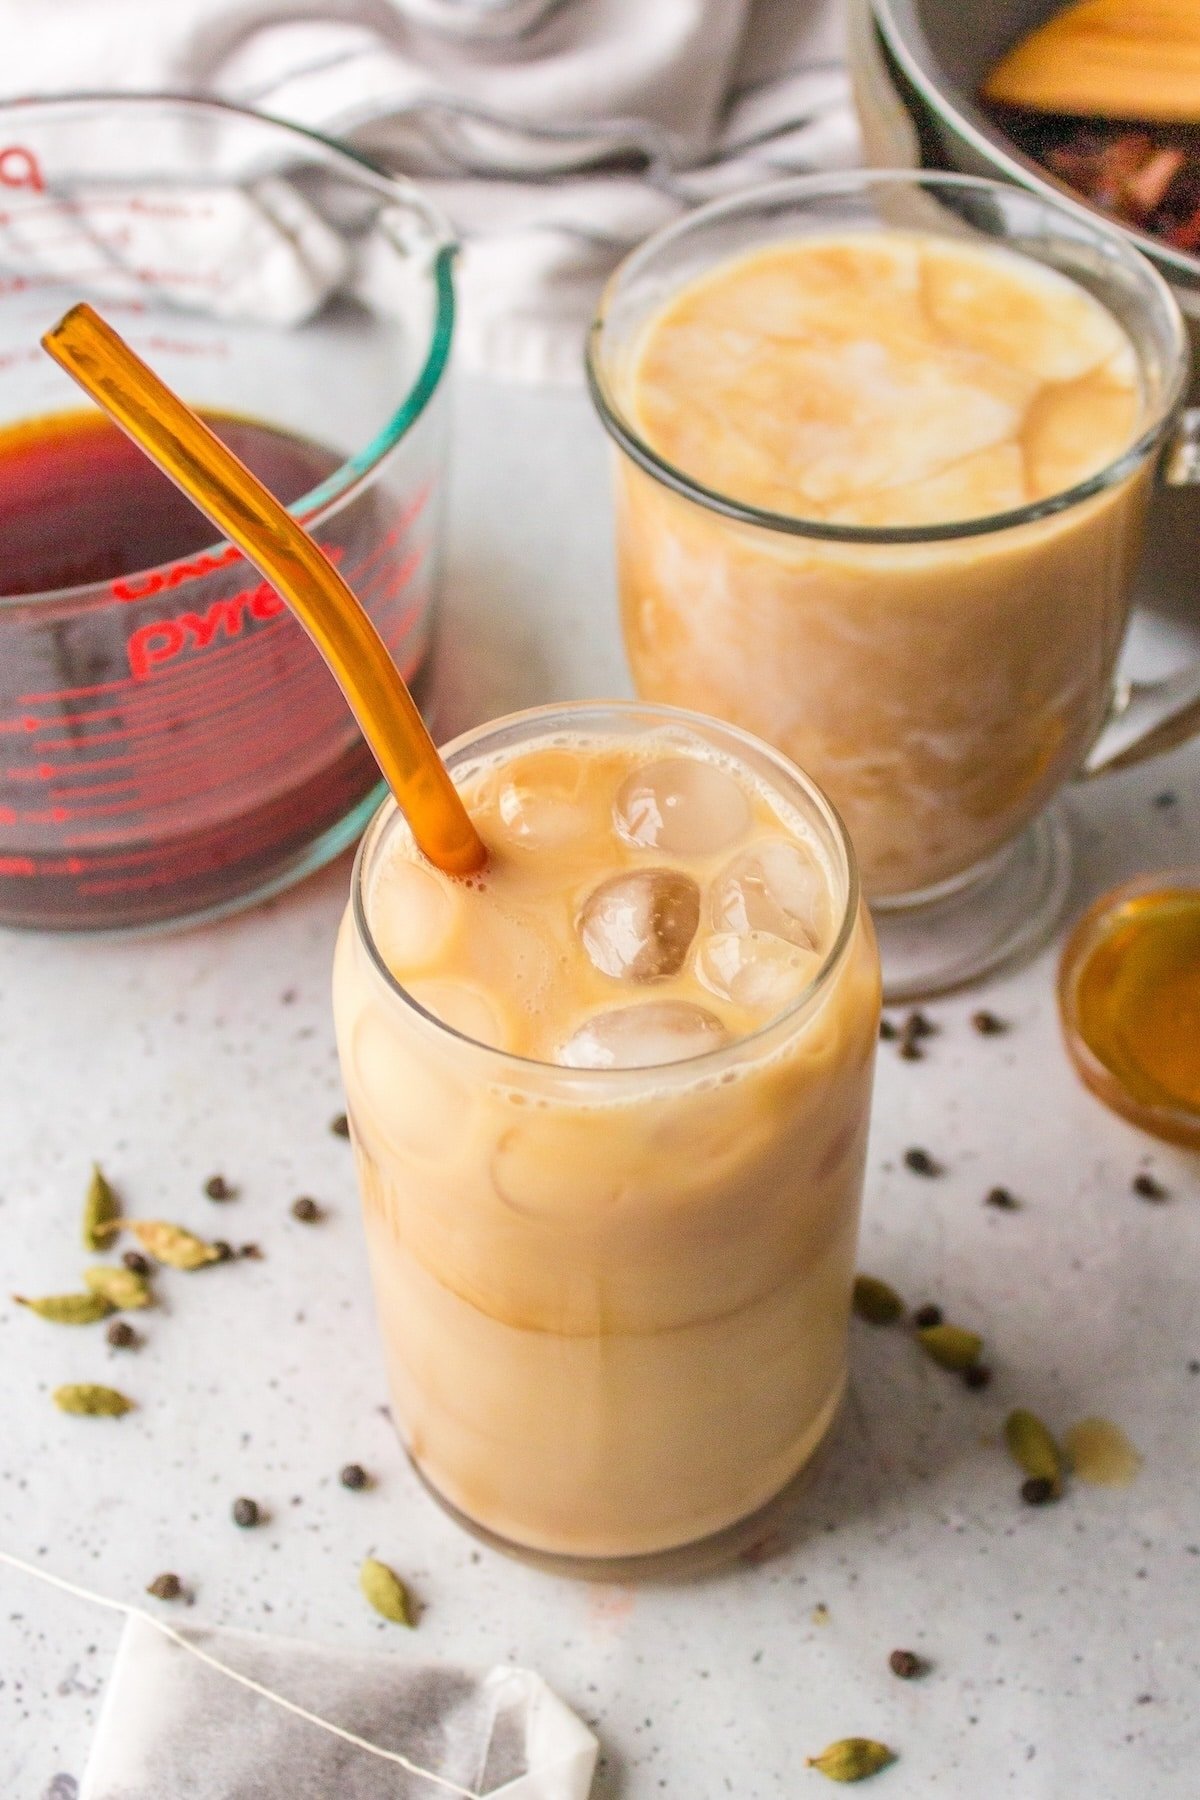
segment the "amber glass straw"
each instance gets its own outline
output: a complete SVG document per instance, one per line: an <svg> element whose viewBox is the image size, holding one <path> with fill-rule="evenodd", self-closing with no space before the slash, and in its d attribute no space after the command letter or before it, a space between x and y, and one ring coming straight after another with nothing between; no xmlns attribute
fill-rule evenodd
<svg viewBox="0 0 1200 1800"><path fill-rule="evenodd" d="M487 852L381 636L358 600L315 542L194 411L172 391L86 303L73 307L42 340L44 348L269 581L288 603L331 668L422 852L439 868L454 875L468 874L484 866Z"/></svg>

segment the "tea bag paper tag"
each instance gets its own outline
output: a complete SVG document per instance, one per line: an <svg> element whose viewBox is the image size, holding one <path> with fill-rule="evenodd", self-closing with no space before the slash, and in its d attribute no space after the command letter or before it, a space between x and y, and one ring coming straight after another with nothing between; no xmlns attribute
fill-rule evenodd
<svg viewBox="0 0 1200 1800"><path fill-rule="evenodd" d="M136 1613L126 1619L79 1800L271 1800L442 1800L466 1794L501 1800L588 1800L597 1749L595 1738L534 1672L501 1664L489 1670L413 1661L398 1655L367 1654L219 1629L184 1629L178 1634L209 1656L291 1703L384 1750L397 1751L426 1774L414 1773L346 1740L234 1680L162 1634Z"/></svg>

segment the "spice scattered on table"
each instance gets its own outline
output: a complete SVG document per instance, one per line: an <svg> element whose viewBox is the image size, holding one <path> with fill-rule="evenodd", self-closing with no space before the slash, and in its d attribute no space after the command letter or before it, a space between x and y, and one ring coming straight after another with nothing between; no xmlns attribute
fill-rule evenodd
<svg viewBox="0 0 1200 1800"><path fill-rule="evenodd" d="M154 1260L175 1268L190 1271L223 1259L220 1250L181 1226L162 1220L130 1221L129 1227L137 1237L143 1248Z"/></svg>
<svg viewBox="0 0 1200 1800"><path fill-rule="evenodd" d="M894 1022L885 1016L880 1019L879 1036L882 1041L894 1041L899 1035L898 1029Z"/></svg>
<svg viewBox="0 0 1200 1800"><path fill-rule="evenodd" d="M111 1347L117 1349L134 1349L141 1341L137 1332L127 1321L119 1319L111 1322L106 1331L106 1340Z"/></svg>
<svg viewBox="0 0 1200 1800"><path fill-rule="evenodd" d="M1169 1199L1169 1190L1149 1172L1141 1172L1133 1179L1132 1190L1138 1197L1153 1202L1161 1202Z"/></svg>
<svg viewBox="0 0 1200 1800"><path fill-rule="evenodd" d="M913 1325L919 1329L925 1329L941 1325L944 1316L941 1307L932 1302L923 1304L917 1308L913 1315Z"/></svg>
<svg viewBox="0 0 1200 1800"><path fill-rule="evenodd" d="M48 1322L70 1325L85 1325L98 1322L108 1316L114 1307L99 1293L85 1292L33 1297L14 1295L14 1302Z"/></svg>
<svg viewBox="0 0 1200 1800"><path fill-rule="evenodd" d="M209 1199L215 1202L227 1202L236 1197L237 1189L228 1182L224 1175L218 1173L208 1178L204 1184L204 1192Z"/></svg>
<svg viewBox="0 0 1200 1800"><path fill-rule="evenodd" d="M974 1030L981 1036L994 1036L1004 1034L1009 1028L1008 1023L989 1010L983 1009L971 1014L971 1023Z"/></svg>
<svg viewBox="0 0 1200 1800"><path fill-rule="evenodd" d="M234 1500L231 1511L234 1523L244 1529L253 1528L260 1523L261 1513L257 1502L250 1498L242 1496Z"/></svg>
<svg viewBox="0 0 1200 1800"><path fill-rule="evenodd" d="M359 1491L366 1488L369 1483L369 1478L364 1468L355 1462L344 1466L340 1472L339 1479L342 1486L348 1490Z"/></svg>
<svg viewBox="0 0 1200 1800"><path fill-rule="evenodd" d="M895 1752L882 1742L862 1737L850 1737L831 1744L819 1756L806 1758L806 1766L817 1770L831 1780L842 1783L854 1783L867 1779L897 1760Z"/></svg>
<svg viewBox="0 0 1200 1800"><path fill-rule="evenodd" d="M918 1329L917 1336L928 1356L942 1368L955 1373L962 1373L978 1362L983 1346L983 1340L978 1334L951 1323L944 1322Z"/></svg>
<svg viewBox="0 0 1200 1800"><path fill-rule="evenodd" d="M981 1391L989 1386L992 1380L992 1370L984 1364L976 1362L970 1365L962 1371L962 1378L964 1386L971 1391Z"/></svg>
<svg viewBox="0 0 1200 1800"><path fill-rule="evenodd" d="M360 1589L370 1605L386 1620L412 1628L415 1622L411 1600L406 1586L389 1566L374 1558L368 1558L362 1564L359 1577Z"/></svg>
<svg viewBox="0 0 1200 1800"><path fill-rule="evenodd" d="M985 1196L985 1204L996 1209L1010 1211L1020 1209L1021 1203L1010 1190L1002 1186L997 1186L990 1189Z"/></svg>
<svg viewBox="0 0 1200 1800"><path fill-rule="evenodd" d="M121 1265L99 1264L85 1270L83 1278L86 1286L93 1295L104 1300L110 1308L123 1311L144 1309L151 1304L152 1298L147 1277Z"/></svg>
<svg viewBox="0 0 1200 1800"><path fill-rule="evenodd" d="M264 1253L257 1243L252 1242L241 1245L238 1253L240 1257L252 1260L263 1260Z"/></svg>
<svg viewBox="0 0 1200 1800"><path fill-rule="evenodd" d="M137 1250L126 1250L122 1256L122 1261L125 1267L133 1273L147 1278L151 1272L151 1265L148 1259Z"/></svg>
<svg viewBox="0 0 1200 1800"><path fill-rule="evenodd" d="M319 1221L322 1216L321 1208L315 1199L304 1194L293 1201L290 1209L293 1217L299 1221L307 1223Z"/></svg>
<svg viewBox="0 0 1200 1800"><path fill-rule="evenodd" d="M349 1138L350 1133L349 1120L344 1112L334 1117L329 1128L333 1135L343 1138Z"/></svg>
<svg viewBox="0 0 1200 1800"><path fill-rule="evenodd" d="M1022 1488L1022 1498L1031 1504L1039 1504L1046 1499L1059 1497L1062 1487L1062 1459L1057 1445L1047 1426L1028 1409L1018 1408L1009 1413L1005 1426L1005 1441L1012 1457L1030 1479ZM1026 1488L1043 1482L1050 1484L1046 1495L1026 1493Z"/></svg>
<svg viewBox="0 0 1200 1800"><path fill-rule="evenodd" d="M813 1608L811 1614L811 1621L815 1626L824 1627L830 1622L830 1613L827 1604L819 1601Z"/></svg>
<svg viewBox="0 0 1200 1800"><path fill-rule="evenodd" d="M873 1325L882 1326L890 1325L902 1317L905 1309L903 1301L897 1292L881 1279L860 1273L854 1280L852 1302L854 1313L860 1318Z"/></svg>
<svg viewBox="0 0 1200 1800"><path fill-rule="evenodd" d="M919 1010L910 1013L906 1018L900 1033L899 1055L906 1060L920 1060L924 1054L922 1046L925 1040L937 1035L940 1028L925 1014Z"/></svg>
<svg viewBox="0 0 1200 1800"><path fill-rule="evenodd" d="M164 1572L153 1579L147 1586L145 1591L155 1598L166 1601L171 1601L181 1598L183 1594L183 1585L178 1575L172 1572Z"/></svg>
<svg viewBox="0 0 1200 1800"><path fill-rule="evenodd" d="M1048 1477L1036 1476L1027 1478L1022 1484L1020 1490L1020 1497L1027 1504L1037 1506L1052 1502L1056 1497L1054 1482Z"/></svg>
<svg viewBox="0 0 1200 1800"><path fill-rule="evenodd" d="M912 1172L921 1176L930 1178L939 1176L944 1173L943 1167L924 1148L914 1147L905 1151L903 1160L906 1167Z"/></svg>
<svg viewBox="0 0 1200 1800"><path fill-rule="evenodd" d="M1103 1417L1090 1417L1080 1421L1065 1433L1063 1446L1072 1475L1092 1485L1125 1487L1133 1480L1141 1466L1141 1457L1121 1428Z"/></svg>
<svg viewBox="0 0 1200 1800"><path fill-rule="evenodd" d="M209 1247L214 1254L210 1261L223 1262L231 1260L236 1255L232 1245L228 1240L219 1239L212 1241Z"/></svg>
<svg viewBox="0 0 1200 1800"><path fill-rule="evenodd" d="M84 1247L93 1252L104 1249L113 1235L120 1229L121 1206L119 1198L98 1164L93 1164L91 1179L85 1196L82 1225L82 1236Z"/></svg>
<svg viewBox="0 0 1200 1800"><path fill-rule="evenodd" d="M116 1389L101 1384L87 1383L75 1383L61 1385L52 1391L52 1401L62 1411L71 1415L100 1417L120 1417L134 1408L135 1403Z"/></svg>
<svg viewBox="0 0 1200 1800"><path fill-rule="evenodd" d="M924 1659L911 1650L900 1648L891 1651L888 1661L892 1673L901 1679L908 1680L914 1679L926 1673L928 1666Z"/></svg>

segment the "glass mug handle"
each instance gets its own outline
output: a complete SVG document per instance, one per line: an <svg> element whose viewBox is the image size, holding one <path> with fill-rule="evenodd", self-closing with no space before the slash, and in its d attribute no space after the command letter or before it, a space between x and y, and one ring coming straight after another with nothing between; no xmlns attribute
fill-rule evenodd
<svg viewBox="0 0 1200 1800"><path fill-rule="evenodd" d="M1118 681L1106 723L1079 771L1082 779L1126 768L1177 746L1200 733L1200 662L1172 676L1154 682ZM1169 486L1200 486L1200 408L1185 409L1168 445L1162 478Z"/></svg>

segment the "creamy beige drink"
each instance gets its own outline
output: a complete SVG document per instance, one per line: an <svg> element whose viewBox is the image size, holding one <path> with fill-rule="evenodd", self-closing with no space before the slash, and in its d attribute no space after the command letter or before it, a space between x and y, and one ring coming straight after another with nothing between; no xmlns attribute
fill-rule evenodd
<svg viewBox="0 0 1200 1800"><path fill-rule="evenodd" d="M638 692L651 699L697 707L756 731L814 773L846 818L871 896L906 897L962 876L1014 836L1080 763L1106 712L1148 494L1145 459L1097 493L1038 515L1038 504L1068 493L1121 458L1142 430L1144 402L1135 349L1114 316L1078 283L1030 258L972 237L869 229L796 237L723 262L675 288L627 339L606 370L607 391L656 469L618 457L618 555L626 644Z"/></svg>
<svg viewBox="0 0 1200 1800"><path fill-rule="evenodd" d="M396 1418L419 1468L436 1490L471 1520L521 1547L588 1558L660 1552L716 1532L758 1509L800 1468L826 1430L841 1394L879 999L878 961L842 831L819 792L764 748L716 725L633 708L582 707L525 716L464 739L447 760L491 857L485 875L460 883L422 861L399 814L385 809L367 836L334 967L335 1018Z"/></svg>

